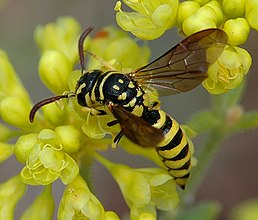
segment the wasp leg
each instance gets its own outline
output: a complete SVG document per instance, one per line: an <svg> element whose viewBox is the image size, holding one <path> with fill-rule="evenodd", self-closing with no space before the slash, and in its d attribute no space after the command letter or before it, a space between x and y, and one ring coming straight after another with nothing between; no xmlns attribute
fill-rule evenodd
<svg viewBox="0 0 258 220"><path fill-rule="evenodd" d="M118 120L114 120L107 123L108 128L109 127L113 126L119 123L119 121Z"/></svg>
<svg viewBox="0 0 258 220"><path fill-rule="evenodd" d="M121 129L121 131L117 133L115 137L113 138L112 143L112 147L114 150L117 146L120 140L124 134L124 133Z"/></svg>
<svg viewBox="0 0 258 220"><path fill-rule="evenodd" d="M83 108L88 109L85 111L89 112L88 111L92 114L90 115L96 115L100 116L103 115L107 115L107 112L103 110L99 109L85 107Z"/></svg>

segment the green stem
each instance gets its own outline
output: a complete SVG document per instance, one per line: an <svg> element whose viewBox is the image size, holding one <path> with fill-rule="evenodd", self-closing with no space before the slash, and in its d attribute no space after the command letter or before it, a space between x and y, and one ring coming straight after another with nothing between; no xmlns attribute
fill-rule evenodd
<svg viewBox="0 0 258 220"><path fill-rule="evenodd" d="M197 190L200 184L204 178L210 166L210 165L214 158L218 150L220 145L225 138L226 138L227 134L223 133L219 126L209 132L208 136L206 140L206 141L201 148L199 153L197 156L198 161L197 165L193 168L192 174L188 185L187 186L182 198L182 203L187 204L193 201Z"/></svg>

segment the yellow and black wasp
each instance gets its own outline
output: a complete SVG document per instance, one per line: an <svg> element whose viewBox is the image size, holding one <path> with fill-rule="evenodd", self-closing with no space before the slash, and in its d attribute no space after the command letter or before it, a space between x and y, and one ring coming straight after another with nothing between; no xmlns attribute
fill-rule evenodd
<svg viewBox="0 0 258 220"><path fill-rule="evenodd" d="M76 85L75 92L64 95L55 96L41 101L34 106L30 113L30 121L33 122L36 111L42 106L64 98L76 97L79 105L90 108L94 108L99 115L107 114L111 113L117 119L108 123L108 127L120 123L121 130L113 140L116 145L123 135L135 143L143 147L154 147L161 158L168 171L174 178L177 184L184 189L190 174L191 168L191 154L187 138L177 121L160 109L159 102L151 102L146 91L150 89L156 89L160 95L171 95L184 92L191 90L200 84L207 76L208 67L217 60L227 43L227 35L221 29L209 29L198 32L188 37L172 48L155 60L148 64L136 70L129 73L122 73L112 70L106 72L101 70L86 71L84 63L84 53L83 44L87 36L91 32L92 28L88 28L82 34L79 40L78 46L80 63L82 74ZM108 106L107 111L98 110L99 106Z"/></svg>

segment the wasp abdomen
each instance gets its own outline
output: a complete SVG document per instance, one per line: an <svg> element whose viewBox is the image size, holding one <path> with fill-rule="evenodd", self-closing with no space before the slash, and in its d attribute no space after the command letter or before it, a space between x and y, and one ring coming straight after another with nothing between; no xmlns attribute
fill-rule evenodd
<svg viewBox="0 0 258 220"><path fill-rule="evenodd" d="M184 189L190 173L191 169L191 153L186 135L184 133L177 122L173 118L166 114L166 120L161 128L165 137L163 141L155 148L157 152L162 159L162 161L167 168L170 174L174 177L176 182L180 187Z"/></svg>

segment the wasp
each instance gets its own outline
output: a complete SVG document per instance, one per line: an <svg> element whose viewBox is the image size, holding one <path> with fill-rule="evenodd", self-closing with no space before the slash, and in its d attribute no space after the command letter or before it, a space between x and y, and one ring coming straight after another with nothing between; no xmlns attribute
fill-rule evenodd
<svg viewBox="0 0 258 220"><path fill-rule="evenodd" d="M108 122L108 126L119 124L121 129L112 141L117 144L123 135L133 142L143 147L153 147L157 152L168 171L182 189L184 189L191 172L191 150L186 136L177 121L160 109L160 105L159 101L152 102L148 95L147 91L153 89L157 91L159 95L172 95L189 91L193 89L203 82L207 77L207 73L209 66L217 60L227 43L227 36L224 31L215 28L203 30L189 36L155 60L144 66L128 73L123 73L112 70L104 71L98 69L90 71L86 71L84 61L84 53L83 44L87 36L91 32L92 28L90 27L83 32L79 39L78 46L79 60L82 74L78 81L74 92L68 94L55 96L38 102L32 109L29 117L31 122L33 122L35 114L40 107L64 98L76 97L79 104L84 107L93 108L97 115L112 114L116 120ZM100 106L107 106L106 110L99 109Z"/></svg>

